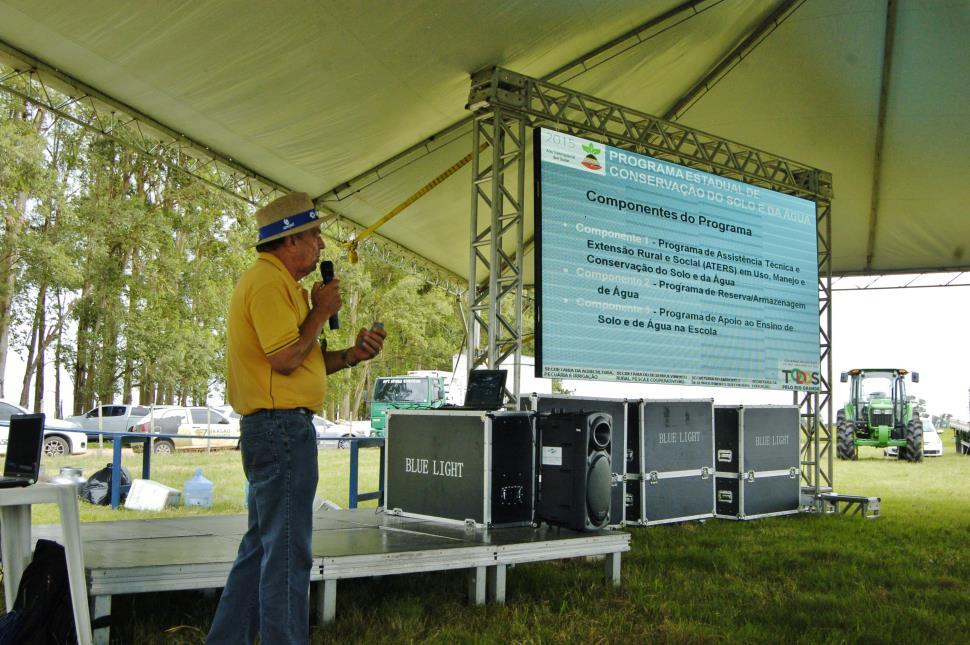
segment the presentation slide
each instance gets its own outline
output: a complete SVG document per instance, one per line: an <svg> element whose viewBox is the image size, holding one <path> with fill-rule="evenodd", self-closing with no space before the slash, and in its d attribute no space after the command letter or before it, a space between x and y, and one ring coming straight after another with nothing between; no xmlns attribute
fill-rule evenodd
<svg viewBox="0 0 970 645"><path fill-rule="evenodd" d="M820 385L816 216L813 202L547 129L535 129L537 377L816 391Z"/></svg>

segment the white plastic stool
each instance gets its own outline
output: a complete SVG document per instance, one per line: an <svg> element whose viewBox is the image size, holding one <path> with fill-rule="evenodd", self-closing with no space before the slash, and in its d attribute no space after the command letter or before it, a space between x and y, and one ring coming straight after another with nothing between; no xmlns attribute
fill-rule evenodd
<svg viewBox="0 0 970 645"><path fill-rule="evenodd" d="M91 645L92 637L80 535L80 526L77 488L71 484L58 485L47 483L38 483L27 487L0 489L0 543L4 572L4 589L8 611L14 604L22 575L31 558L31 505L39 503L56 503L59 507L63 544L65 551L72 605L79 645Z"/></svg>

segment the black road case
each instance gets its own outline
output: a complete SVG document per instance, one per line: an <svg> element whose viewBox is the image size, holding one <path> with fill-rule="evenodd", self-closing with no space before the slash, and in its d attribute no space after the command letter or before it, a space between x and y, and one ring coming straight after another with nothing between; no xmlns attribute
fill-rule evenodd
<svg viewBox="0 0 970 645"><path fill-rule="evenodd" d="M795 406L715 406L716 491L716 516L725 519L749 519L798 513L800 509L800 447L799 408Z"/></svg>
<svg viewBox="0 0 970 645"><path fill-rule="evenodd" d="M714 515L713 401L709 399L685 400L645 400L638 403L639 422L637 448L632 451L636 461L626 476L634 503L628 510L627 524L653 525L710 518Z"/></svg>
<svg viewBox="0 0 970 645"><path fill-rule="evenodd" d="M392 410L388 412L385 445L385 512L411 517L474 525L478 527L530 525L533 521L535 448L531 414L523 412L503 412L428 410Z"/></svg>
<svg viewBox="0 0 970 645"><path fill-rule="evenodd" d="M619 526L624 522L626 501L625 489L623 483L628 464L627 437L629 430L630 417L627 413L628 403L625 399L575 397L565 394L533 394L529 396L521 396L519 403L520 410L529 410L537 413L558 411L567 412L604 412L612 416L612 430L610 454L613 483L611 490L610 526ZM635 425L632 430L636 432Z"/></svg>

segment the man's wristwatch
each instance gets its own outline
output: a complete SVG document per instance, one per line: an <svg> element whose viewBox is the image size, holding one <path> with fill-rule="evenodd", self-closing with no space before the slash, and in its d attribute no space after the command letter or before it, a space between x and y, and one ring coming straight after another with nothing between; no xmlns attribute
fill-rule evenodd
<svg viewBox="0 0 970 645"><path fill-rule="evenodd" d="M348 355L350 348L346 348L341 354L342 361L345 368L351 368L355 367L358 363L350 363L348 359Z"/></svg>

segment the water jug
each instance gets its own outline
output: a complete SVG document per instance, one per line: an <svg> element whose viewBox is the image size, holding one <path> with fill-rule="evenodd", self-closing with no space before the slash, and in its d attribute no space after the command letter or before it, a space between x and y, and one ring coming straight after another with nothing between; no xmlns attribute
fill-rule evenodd
<svg viewBox="0 0 970 645"><path fill-rule="evenodd" d="M87 480L83 477L83 470L75 467L61 467L58 475L57 475L51 479L51 483L58 484L68 484L73 485L79 489Z"/></svg>
<svg viewBox="0 0 970 645"><path fill-rule="evenodd" d="M202 475L201 468L197 468L194 476L185 482L184 491L184 503L186 507L196 506L206 508L211 507L213 486L212 482Z"/></svg>

